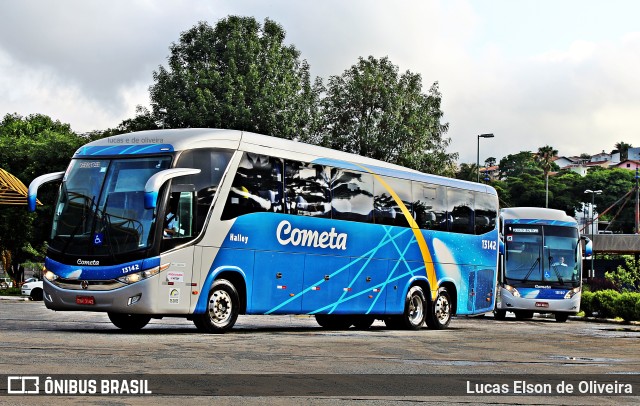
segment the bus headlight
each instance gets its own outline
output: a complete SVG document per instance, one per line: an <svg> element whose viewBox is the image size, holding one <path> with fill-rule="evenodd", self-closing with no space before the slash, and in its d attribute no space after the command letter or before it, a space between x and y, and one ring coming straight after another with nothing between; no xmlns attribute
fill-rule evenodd
<svg viewBox="0 0 640 406"><path fill-rule="evenodd" d="M570 299L581 291L581 287L577 287L570 290L565 294L564 299Z"/></svg>
<svg viewBox="0 0 640 406"><path fill-rule="evenodd" d="M515 297L521 297L521 296L517 289L514 287L510 285L505 284L504 287L504 288L508 291Z"/></svg>
<svg viewBox="0 0 640 406"><path fill-rule="evenodd" d="M167 269L169 266L169 264L165 264L157 267L152 268L139 272L127 275L117 278L117 280L123 283L128 284L132 284L159 274L161 271Z"/></svg>
<svg viewBox="0 0 640 406"><path fill-rule="evenodd" d="M51 271L45 269L44 276L48 281L53 281L57 279L59 277Z"/></svg>

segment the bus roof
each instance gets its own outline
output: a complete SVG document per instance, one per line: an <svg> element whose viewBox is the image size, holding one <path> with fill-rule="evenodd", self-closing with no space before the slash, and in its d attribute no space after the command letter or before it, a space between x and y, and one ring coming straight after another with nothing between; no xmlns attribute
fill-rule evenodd
<svg viewBox="0 0 640 406"><path fill-rule="evenodd" d="M320 146L238 130L196 128L192 129L168 129L143 131L118 135L97 140L80 147L73 158L81 158L105 156L115 156L173 152L191 149L217 147L266 154L309 162L362 171L364 167L374 170L377 174L425 182L483 192L497 196L495 189L487 185L428 174L394 164Z"/></svg>
<svg viewBox="0 0 640 406"><path fill-rule="evenodd" d="M534 207L517 207L515 208L505 208L500 210L501 217L505 220L546 220L550 222L556 222L577 224L576 220L572 217L568 216L564 211L560 210Z"/></svg>

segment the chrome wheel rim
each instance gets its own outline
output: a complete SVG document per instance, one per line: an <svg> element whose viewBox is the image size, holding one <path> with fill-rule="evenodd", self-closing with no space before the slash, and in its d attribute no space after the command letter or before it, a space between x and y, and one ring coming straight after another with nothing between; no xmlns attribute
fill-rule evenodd
<svg viewBox="0 0 640 406"><path fill-rule="evenodd" d="M448 300L444 295L439 295L436 301L434 310L436 318L440 324L446 324L450 316L450 305Z"/></svg>
<svg viewBox="0 0 640 406"><path fill-rule="evenodd" d="M213 324L219 326L225 325L230 320L232 313L232 301L230 296L225 290L216 290L210 297L208 310L209 316Z"/></svg>
<svg viewBox="0 0 640 406"><path fill-rule="evenodd" d="M417 325L421 324L423 320L424 310L424 303L418 295L413 295L410 301L409 306L409 320L412 325Z"/></svg>

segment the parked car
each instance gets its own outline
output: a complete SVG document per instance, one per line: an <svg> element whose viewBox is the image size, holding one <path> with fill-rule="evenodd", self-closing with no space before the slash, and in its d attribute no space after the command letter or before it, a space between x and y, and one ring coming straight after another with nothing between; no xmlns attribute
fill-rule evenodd
<svg viewBox="0 0 640 406"><path fill-rule="evenodd" d="M29 296L32 300L37 301L43 300L43 282L39 280L22 284L21 291L23 296Z"/></svg>
<svg viewBox="0 0 640 406"><path fill-rule="evenodd" d="M0 289L6 289L11 288L13 287L13 283L12 279L8 278L0 278Z"/></svg>

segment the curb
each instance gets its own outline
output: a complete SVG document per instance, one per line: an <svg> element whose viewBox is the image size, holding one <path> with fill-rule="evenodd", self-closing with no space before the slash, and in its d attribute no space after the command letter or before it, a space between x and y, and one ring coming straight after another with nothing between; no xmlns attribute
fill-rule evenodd
<svg viewBox="0 0 640 406"><path fill-rule="evenodd" d="M0 296L0 300L5 300L10 301L8 300L17 301L30 301L30 298L27 296Z"/></svg>

